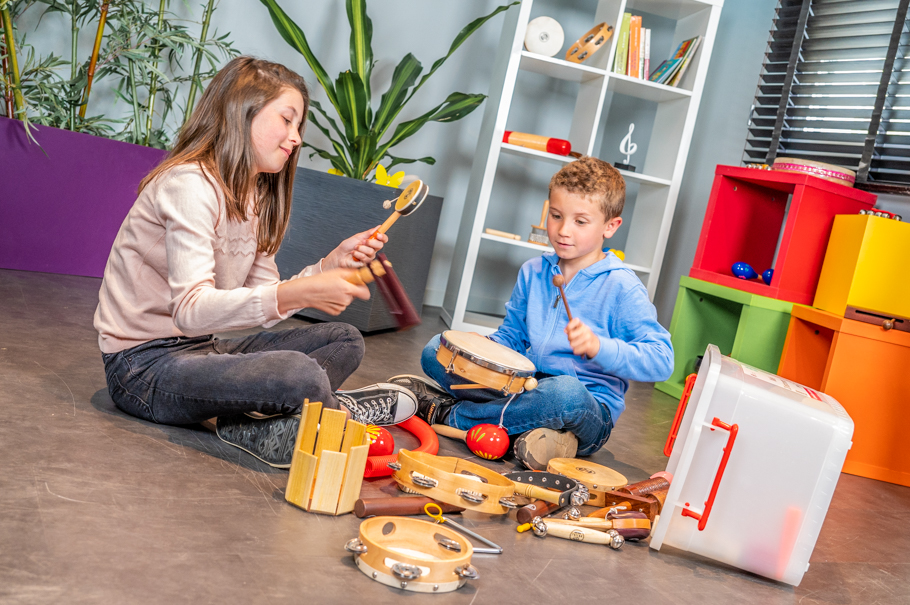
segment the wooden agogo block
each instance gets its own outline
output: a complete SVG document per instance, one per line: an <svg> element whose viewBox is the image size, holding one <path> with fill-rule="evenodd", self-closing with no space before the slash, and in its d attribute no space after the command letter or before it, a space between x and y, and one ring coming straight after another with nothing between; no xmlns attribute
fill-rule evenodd
<svg viewBox="0 0 910 605"><path fill-rule="evenodd" d="M320 453L317 475L310 502L309 511L334 515L336 511L344 477L345 464L348 456L335 451L324 450Z"/></svg>
<svg viewBox="0 0 910 605"><path fill-rule="evenodd" d="M353 511L355 503L359 497L369 450L369 445L364 444L352 447L347 455L346 465L344 471L343 481L340 494L335 512L336 515L344 514Z"/></svg>

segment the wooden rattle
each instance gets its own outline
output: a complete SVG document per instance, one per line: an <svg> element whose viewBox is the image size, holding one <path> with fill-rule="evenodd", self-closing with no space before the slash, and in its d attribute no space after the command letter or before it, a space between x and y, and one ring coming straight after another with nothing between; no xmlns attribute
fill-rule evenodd
<svg viewBox="0 0 910 605"><path fill-rule="evenodd" d="M472 453L482 458L490 460L499 459L508 452L509 444L509 438L507 432L501 427L491 424L480 424L467 431L445 425L435 424L431 426L437 434L457 439L463 439Z"/></svg>
<svg viewBox="0 0 910 605"><path fill-rule="evenodd" d="M388 308L389 312L395 319L399 329L405 329L421 323L419 314L409 298L386 255L380 252L367 266L359 268L344 279L350 283L357 285L363 285L375 282Z"/></svg>
<svg viewBox="0 0 910 605"><path fill-rule="evenodd" d="M583 527L575 527L557 523L537 517L532 522L533 533L539 537L552 536L577 541L605 545L615 550L619 550L626 540L615 529L610 529L605 532Z"/></svg>
<svg viewBox="0 0 910 605"><path fill-rule="evenodd" d="M415 211L424 201L428 193L428 186L419 179L417 179L408 186L397 199L395 205L393 214L369 237L374 240L380 234L384 234L395 222L399 217L408 215Z"/></svg>

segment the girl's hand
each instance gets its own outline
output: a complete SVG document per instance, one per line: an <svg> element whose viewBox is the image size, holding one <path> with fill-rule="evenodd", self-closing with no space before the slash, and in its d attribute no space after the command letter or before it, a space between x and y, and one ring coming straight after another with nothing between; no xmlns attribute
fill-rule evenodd
<svg viewBox="0 0 910 605"><path fill-rule="evenodd" d="M313 308L334 316L338 315L350 305L354 298L365 300L370 298L369 288L356 277L354 271L345 269L334 269L315 275L289 280L278 285L278 311L283 314L294 309ZM350 283L349 278L360 284Z"/></svg>
<svg viewBox="0 0 910 605"><path fill-rule="evenodd" d="M588 326L584 324L576 317L571 320L564 330L568 338L573 354L580 356L585 356L589 359L594 358L600 350L600 343L599 339Z"/></svg>
<svg viewBox="0 0 910 605"><path fill-rule="evenodd" d="M389 239L385 234L379 234L376 239L370 239L370 235L377 230L378 226L354 235L344 240L323 260L323 269L348 268L358 268L364 266L375 258L376 254Z"/></svg>

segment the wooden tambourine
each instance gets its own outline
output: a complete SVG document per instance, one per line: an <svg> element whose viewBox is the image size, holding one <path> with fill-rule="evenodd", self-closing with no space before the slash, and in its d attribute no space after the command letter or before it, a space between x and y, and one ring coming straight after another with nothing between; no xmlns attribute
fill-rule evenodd
<svg viewBox="0 0 910 605"><path fill-rule="evenodd" d="M436 353L436 360L446 368L446 373L453 373L473 383L452 385L452 389L481 388L489 388L501 391L505 396L535 389L538 381L534 378L536 367L527 357L491 340L475 334L453 330L449 330L442 333Z"/></svg>
<svg viewBox="0 0 910 605"><path fill-rule="evenodd" d="M839 166L816 161L797 158L784 157L780 157L775 159L772 169L776 171L791 172L811 175L836 183L850 187L853 187L855 182L855 172L846 168Z"/></svg>
<svg viewBox="0 0 910 605"><path fill-rule="evenodd" d="M378 234L383 234L396 222L399 217L408 215L416 210L424 201L428 193L428 186L419 179L417 179L407 186L397 199L395 204L393 214L369 237L374 240Z"/></svg>
<svg viewBox="0 0 910 605"><path fill-rule="evenodd" d="M604 22L594 27L570 47L566 54L565 59L570 62L581 63L587 59L597 51L604 46L613 34L613 26L609 26Z"/></svg>
<svg viewBox="0 0 910 605"><path fill-rule="evenodd" d="M601 507L606 506L605 497L605 492L627 485L628 481L623 475L607 467L576 458L554 458L549 461L547 470L552 473L557 473L579 481L588 488L589 494L588 505Z"/></svg>
<svg viewBox="0 0 910 605"><path fill-rule="evenodd" d="M373 517L362 522L359 529L359 537L346 542L345 549L353 553L356 566L367 576L385 585L416 592L451 592L464 585L467 580L478 578L477 570L470 563L473 550L471 543L458 533L438 524L402 517Z"/></svg>
<svg viewBox="0 0 910 605"><path fill-rule="evenodd" d="M443 502L468 509L490 514L505 514L512 508L518 507L512 499L515 493L515 487L512 481L493 471L461 458L435 456L425 453L401 449L398 455L398 462L388 465L394 469L393 478L403 489Z"/></svg>

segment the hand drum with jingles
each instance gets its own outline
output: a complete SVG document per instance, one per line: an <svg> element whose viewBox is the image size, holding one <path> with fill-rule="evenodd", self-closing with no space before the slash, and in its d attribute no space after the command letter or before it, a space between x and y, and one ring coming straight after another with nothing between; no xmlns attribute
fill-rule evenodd
<svg viewBox="0 0 910 605"><path fill-rule="evenodd" d="M538 381L534 378L537 369L527 357L493 341L476 334L452 330L447 330L441 335L440 344L436 352L436 358L446 369L446 373L453 373L472 382L468 384L456 384L451 386L452 389L488 388L500 391L506 396L535 389Z"/></svg>
<svg viewBox="0 0 910 605"><path fill-rule="evenodd" d="M385 585L416 592L451 592L464 585L467 580L479 578L477 571L471 564L473 546L464 536L441 525L403 517L374 517L361 522L358 537L348 541L345 545L346 550L353 553L356 566L367 576Z"/></svg>
<svg viewBox="0 0 910 605"><path fill-rule="evenodd" d="M547 470L552 473L557 473L579 481L588 488L589 496L588 505L603 507L605 503L605 492L619 488L628 484L626 477L614 470L588 461L574 458L553 458L548 463Z"/></svg>
<svg viewBox="0 0 910 605"><path fill-rule="evenodd" d="M408 215L414 212L423 202L426 198L428 193L428 186L419 179L410 183L400 195L395 203L393 214L369 237L374 240L378 234L383 234L396 222L399 217Z"/></svg>

